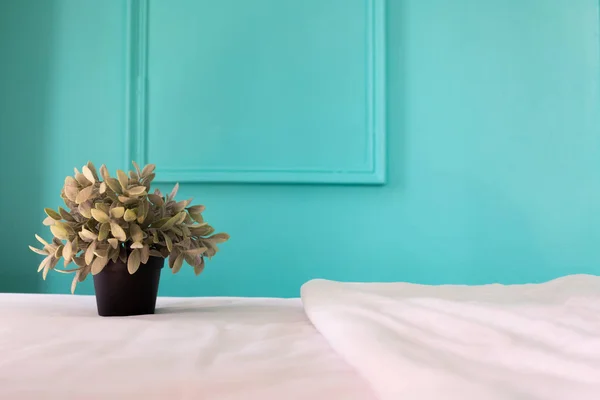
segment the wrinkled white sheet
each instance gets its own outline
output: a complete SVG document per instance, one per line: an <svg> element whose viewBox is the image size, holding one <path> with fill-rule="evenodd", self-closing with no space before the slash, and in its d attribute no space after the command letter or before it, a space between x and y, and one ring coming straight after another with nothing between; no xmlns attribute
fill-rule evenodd
<svg viewBox="0 0 600 400"><path fill-rule="evenodd" d="M425 286L402 283L340 283L323 280L310 281L302 287L302 300L308 317L336 351L365 377L381 400L600 400L600 277L579 275L566 277L541 284L504 286L498 285L472 286Z"/></svg>
<svg viewBox="0 0 600 400"><path fill-rule="evenodd" d="M122 318L105 318L97 316L94 297L79 296L0 294L0 400L128 400L143 399L188 400L195 399L225 400L252 399L263 400L310 399L374 400L372 393L362 378L335 354L306 318L299 300L214 298L159 298L157 314Z"/></svg>

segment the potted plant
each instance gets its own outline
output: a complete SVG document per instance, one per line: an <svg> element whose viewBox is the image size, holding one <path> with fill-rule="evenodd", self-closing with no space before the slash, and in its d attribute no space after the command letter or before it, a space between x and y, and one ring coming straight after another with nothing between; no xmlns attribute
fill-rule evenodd
<svg viewBox="0 0 600 400"><path fill-rule="evenodd" d="M78 282L84 281L89 274L93 275L98 313L102 316L117 316L147 314L154 313L161 270L167 257L169 266L174 274L181 270L184 260L192 267L197 276L204 270L205 258L210 258L218 252L217 244L230 239L226 233L213 234L214 229L203 220L202 213L206 207L199 205L190 206L191 199L176 202L175 198L179 184L175 185L170 194L163 195L158 189L150 193L155 166L150 164L141 169L134 161L134 169L127 173L118 169L116 178L110 176L106 167L102 164L99 175L93 164L89 162L79 172L76 168L74 176L66 177L61 196L67 208L59 207L58 211L46 207L47 217L44 221L54 236L49 243L36 234L44 248L40 249L29 246L32 251L45 256L38 269L45 279L50 270L75 274L71 287L73 294ZM55 268L62 258L65 268ZM65 269L72 261L78 268Z"/></svg>

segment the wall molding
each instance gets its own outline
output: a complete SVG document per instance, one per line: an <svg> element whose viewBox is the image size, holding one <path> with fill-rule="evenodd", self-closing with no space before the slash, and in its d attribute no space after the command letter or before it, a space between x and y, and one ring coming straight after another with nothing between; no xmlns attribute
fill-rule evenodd
<svg viewBox="0 0 600 400"><path fill-rule="evenodd" d="M272 169L242 169L170 168L162 166L157 167L156 182L229 182L252 183L304 183L327 184L384 184L386 180L386 136L385 19L385 0L365 0L368 42L366 63L368 76L366 80L367 90L366 108L367 124L366 130L368 151L370 155L370 167L364 170ZM133 159L141 165L148 163L147 121L148 117L148 44L149 0L128 0L127 5L126 88L126 165L130 166Z"/></svg>

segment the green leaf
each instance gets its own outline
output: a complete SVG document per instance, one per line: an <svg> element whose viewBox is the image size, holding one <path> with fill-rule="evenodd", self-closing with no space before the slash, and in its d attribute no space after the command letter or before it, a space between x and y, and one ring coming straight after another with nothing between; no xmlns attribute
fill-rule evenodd
<svg viewBox="0 0 600 400"><path fill-rule="evenodd" d="M128 188L129 180L126 173L125 172L121 170L117 170L117 177L120 184L123 190L123 191L127 189Z"/></svg>
<svg viewBox="0 0 600 400"><path fill-rule="evenodd" d="M156 194L148 194L148 198L152 204L157 205L155 206L160 206L164 205L164 201L162 197Z"/></svg>
<svg viewBox="0 0 600 400"><path fill-rule="evenodd" d="M126 191L126 194L129 196L138 196L142 195L146 193L146 187L144 186L134 186Z"/></svg>
<svg viewBox="0 0 600 400"><path fill-rule="evenodd" d="M80 213L80 214L89 219L90 218L92 218L91 211L91 205L89 201L86 201L86 202L79 204L78 209Z"/></svg>
<svg viewBox="0 0 600 400"><path fill-rule="evenodd" d="M74 186L65 186L64 189L64 193L65 195L70 201L75 202L79 191L78 187Z"/></svg>
<svg viewBox="0 0 600 400"><path fill-rule="evenodd" d="M80 238L86 242L91 242L97 239L99 237L94 232L90 231L83 227L79 233Z"/></svg>
<svg viewBox="0 0 600 400"><path fill-rule="evenodd" d="M148 204L146 200L144 199L140 202L139 206L137 214L138 214L137 221L139 224L143 223L146 217L149 210Z"/></svg>
<svg viewBox="0 0 600 400"><path fill-rule="evenodd" d="M79 278L80 274L80 270L76 271L75 275L72 281L71 288L71 293L74 294Z"/></svg>
<svg viewBox="0 0 600 400"><path fill-rule="evenodd" d="M36 239L42 244L45 246L49 245L48 244L48 242L46 242L43 238L42 239L39 235L35 234Z"/></svg>
<svg viewBox="0 0 600 400"><path fill-rule="evenodd" d="M48 217L45 218L42 223L44 224L42 225L49 226L54 225L57 220L54 219L48 216Z"/></svg>
<svg viewBox="0 0 600 400"><path fill-rule="evenodd" d="M139 249L134 249L130 254L127 263L127 267L130 274L134 274L138 269L140 265L140 253Z"/></svg>
<svg viewBox="0 0 600 400"><path fill-rule="evenodd" d="M179 254L175 260L173 264L172 272L175 274L180 270L183 264L183 260L184 256L183 254Z"/></svg>
<svg viewBox="0 0 600 400"><path fill-rule="evenodd" d="M128 239L125 232L121 226L114 222L111 222L110 224L112 235L119 240L119 241L124 242Z"/></svg>
<svg viewBox="0 0 600 400"><path fill-rule="evenodd" d="M170 237L167 233L163 232L161 232L165 240L165 243L169 252L172 252L173 246L172 241Z"/></svg>
<svg viewBox="0 0 600 400"><path fill-rule="evenodd" d="M186 213L182 212L180 213L175 215L169 219L159 228L163 231L164 231L169 229L177 223L182 222L179 220L183 220L184 217L185 219L185 214Z"/></svg>
<svg viewBox="0 0 600 400"><path fill-rule="evenodd" d="M54 252L54 257L57 258L57 259L61 257L63 253L64 245L59 245L56 249L55 254Z"/></svg>
<svg viewBox="0 0 600 400"><path fill-rule="evenodd" d="M36 247L30 246L28 247L34 252L41 255L45 255L45 256L49 255L47 251L35 248Z"/></svg>
<svg viewBox="0 0 600 400"><path fill-rule="evenodd" d="M50 208L44 208L45 213L51 218L55 220L60 220L62 219L61 215L52 209Z"/></svg>
<svg viewBox="0 0 600 400"><path fill-rule="evenodd" d="M132 161L132 163L136 171L138 176L142 177L142 173L138 164L134 161Z"/></svg>
<svg viewBox="0 0 600 400"><path fill-rule="evenodd" d="M123 217L125 211L124 207L116 207L111 210L110 211L111 216L115 218L119 218Z"/></svg>
<svg viewBox="0 0 600 400"><path fill-rule="evenodd" d="M205 210L205 206L203 205L197 205L187 208L187 209L190 214L195 213L201 213Z"/></svg>
<svg viewBox="0 0 600 400"><path fill-rule="evenodd" d="M99 209L95 208L91 209L91 214L94 219L101 223L105 223L109 221L109 216L103 211Z"/></svg>
<svg viewBox="0 0 600 400"><path fill-rule="evenodd" d="M110 231L110 223L106 222L101 225L99 230L98 239L99 241L103 241L106 240Z"/></svg>
<svg viewBox="0 0 600 400"><path fill-rule="evenodd" d="M149 176L155 169L155 165L153 164L147 164L143 169L141 173L141 176L144 177L144 178Z"/></svg>
<svg viewBox="0 0 600 400"><path fill-rule="evenodd" d="M219 233L209 237L209 239L211 239L216 243L222 243L228 240L231 237L226 233Z"/></svg>
<svg viewBox="0 0 600 400"><path fill-rule="evenodd" d="M107 178L110 178L110 175L105 165L103 163L100 168L100 173L102 177L105 181L109 179Z"/></svg>
<svg viewBox="0 0 600 400"><path fill-rule="evenodd" d="M186 254L194 256L197 255L203 254L207 249L207 247L201 247L197 248L194 248L186 250L185 251Z"/></svg>
<svg viewBox="0 0 600 400"><path fill-rule="evenodd" d="M92 183L95 183L96 179L90 168L87 165L82 167L82 172L86 179Z"/></svg>
<svg viewBox="0 0 600 400"><path fill-rule="evenodd" d="M49 255L39 264L37 272L40 273L38 272L42 271L51 260L53 257L53 255Z"/></svg>
<svg viewBox="0 0 600 400"><path fill-rule="evenodd" d="M94 257L94 252L96 249L97 243L96 241L92 241L90 245L88 247L85 253L85 263L88 265L92 264Z"/></svg>
<svg viewBox="0 0 600 400"><path fill-rule="evenodd" d="M65 220L70 222L74 222L76 221L74 217L67 211L64 208L60 207L59 208L59 212L61 217Z"/></svg>
<svg viewBox="0 0 600 400"><path fill-rule="evenodd" d="M137 218L136 212L131 209L127 209L124 214L124 219L126 222L130 222L136 220Z"/></svg>
<svg viewBox="0 0 600 400"><path fill-rule="evenodd" d="M192 199L191 198L187 200L183 200L174 204L172 207L173 212L176 213L177 213L183 210L184 209L191 203Z"/></svg>
<svg viewBox="0 0 600 400"><path fill-rule="evenodd" d="M131 239L135 242L141 242L143 239L143 234L142 230L138 225L134 223L130 223L129 227Z"/></svg>
<svg viewBox="0 0 600 400"><path fill-rule="evenodd" d="M192 212L188 210L190 217L195 221L199 223L203 223L204 221L203 217L201 213Z"/></svg>
<svg viewBox="0 0 600 400"><path fill-rule="evenodd" d="M108 258L96 257L93 262L91 266L91 271L92 275L96 275L102 271L107 264L108 262Z"/></svg>
<svg viewBox="0 0 600 400"><path fill-rule="evenodd" d="M140 255L141 263L146 264L148 261L150 256L150 252L149 245L145 243L140 251Z"/></svg>
<svg viewBox="0 0 600 400"><path fill-rule="evenodd" d="M205 265L204 257L201 257L201 261L199 265L195 265L194 268L194 272L196 276L200 275L203 272Z"/></svg>
<svg viewBox="0 0 600 400"><path fill-rule="evenodd" d="M64 266L68 265L71 261L73 254L72 242L71 241L67 241L63 249L62 255L64 259Z"/></svg>
<svg viewBox="0 0 600 400"><path fill-rule="evenodd" d="M114 178L110 177L106 178L104 182L105 182L108 187L114 192L118 194L122 193L123 189L122 189L118 180Z"/></svg>
<svg viewBox="0 0 600 400"><path fill-rule="evenodd" d="M88 186L80 191L77 195L75 201L78 205L79 204L86 202L92 195L92 194L94 187L92 186Z"/></svg>
<svg viewBox="0 0 600 400"><path fill-rule="evenodd" d="M68 240L69 238L67 230L63 227L58 225L53 225L49 227L53 235L59 239L64 240Z"/></svg>

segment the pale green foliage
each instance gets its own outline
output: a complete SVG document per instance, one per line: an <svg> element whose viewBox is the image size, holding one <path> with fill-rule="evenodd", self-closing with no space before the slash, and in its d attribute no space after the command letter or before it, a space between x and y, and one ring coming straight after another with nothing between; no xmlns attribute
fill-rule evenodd
<svg viewBox="0 0 600 400"><path fill-rule="evenodd" d="M67 209L60 207L58 212L47 207L44 211L48 216L44 221L54 236L50 244L36 234L43 248L39 249L30 246L32 251L45 256L38 269L45 279L48 271L53 269L62 273L75 272L72 287L73 293L77 283L83 281L89 273L96 274L102 271L109 261L121 260L132 275L152 256L170 259L168 263L174 274L180 270L184 260L193 267L197 276L204 270L204 257L212 258L218 251L217 244L230 239L226 233L213 234L214 229L203 220L204 205L190 206L191 199L177 202L175 198L178 188L177 183L170 194L163 195L158 189L149 194L155 166L151 164L145 166L142 171L134 161L135 170L126 173L118 169L116 179L110 176L105 166L101 166L99 175L92 162L88 162L80 173L76 168L74 176L67 176L61 194ZM55 269L60 258L64 259L64 268L73 261L78 267L71 269Z"/></svg>

